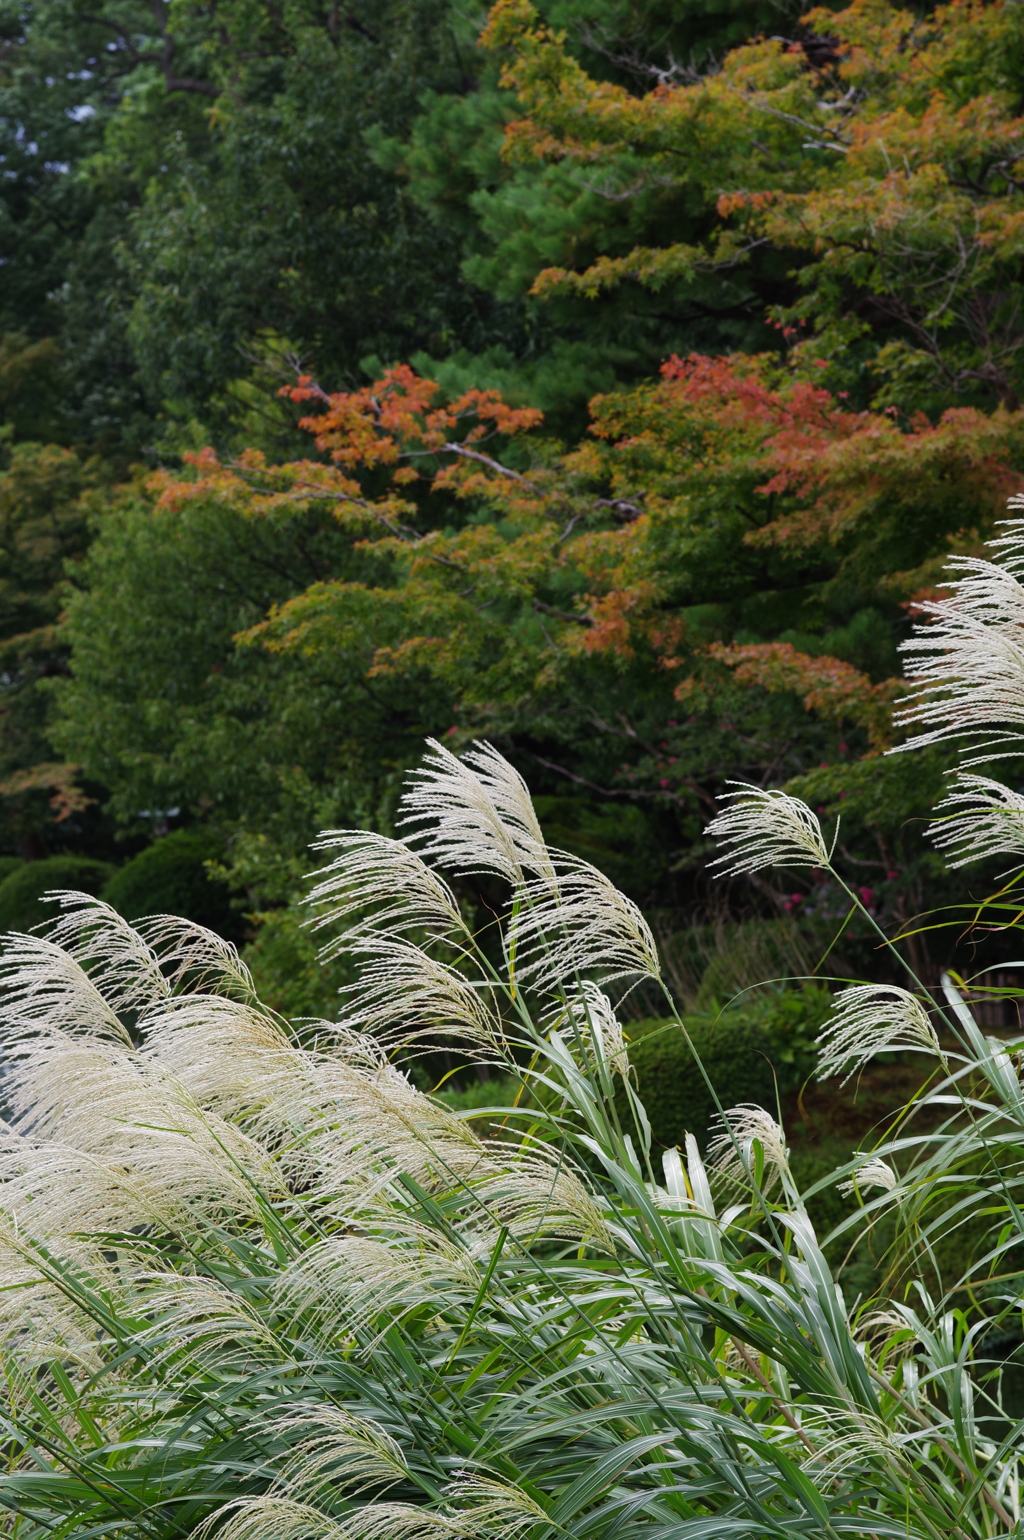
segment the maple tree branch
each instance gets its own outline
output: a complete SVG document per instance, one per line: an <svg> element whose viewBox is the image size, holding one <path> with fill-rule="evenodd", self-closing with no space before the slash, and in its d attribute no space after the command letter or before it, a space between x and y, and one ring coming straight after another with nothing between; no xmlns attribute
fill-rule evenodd
<svg viewBox="0 0 1024 1540"><path fill-rule="evenodd" d="M447 442L436 452L440 453L449 452L482 463L495 472L529 487L533 491L540 496L540 489L531 480L490 457L457 442Z"/></svg>
<svg viewBox="0 0 1024 1540"><path fill-rule="evenodd" d="M429 539L429 534L423 534L410 527L392 520L376 505L370 501L352 494L336 491L315 482L296 480L291 485L304 490L297 494L265 492L261 495L278 497L283 501L304 501L309 496L350 504L363 509L393 537L410 546L419 547ZM436 554L427 547L424 553L431 561L448 568L465 573L467 569L464 564ZM245 481L246 474L253 475L248 467L230 462L225 466ZM251 480L246 483L259 492L259 486ZM563 618L581 619L577 615ZM588 620L583 623L593 624Z"/></svg>
<svg viewBox="0 0 1024 1540"><path fill-rule="evenodd" d="M594 504L594 508L609 508L621 522L628 523L642 516L644 509L625 499L597 499Z"/></svg>
<svg viewBox="0 0 1024 1540"><path fill-rule="evenodd" d="M532 602L534 610L547 614L560 619L590 628L594 627L596 623L590 615L584 615L559 609L534 598Z"/></svg>
<svg viewBox="0 0 1024 1540"><path fill-rule="evenodd" d="M556 550L569 536L576 525L584 516L581 514L574 514L569 520L564 528L553 543L551 550Z"/></svg>
<svg viewBox="0 0 1024 1540"><path fill-rule="evenodd" d="M832 136L824 139L819 137L811 141L806 147L830 150L843 154L849 153L852 142L827 125L817 125L795 115L770 106L753 96L740 91L735 87L727 87L756 110L817 136Z"/></svg>
<svg viewBox="0 0 1024 1540"><path fill-rule="evenodd" d="M602 786L530 750L524 750L536 762L574 782L609 798L625 798L633 800L658 800L663 802L667 799L680 803L685 803L680 792L663 789L649 790L638 788L610 788ZM696 800L709 806L714 812L718 806L709 792L690 778L685 778L681 783L682 788L690 793ZM622 736L602 723L603 729L615 736Z"/></svg>
<svg viewBox="0 0 1024 1540"><path fill-rule="evenodd" d="M615 789L604 787L567 769L563 766L548 760L532 751L525 750L531 759L570 780L575 783L593 790L604 796L611 798L648 799L672 796L678 798L675 794L662 791L649 791L637 789Z"/></svg>

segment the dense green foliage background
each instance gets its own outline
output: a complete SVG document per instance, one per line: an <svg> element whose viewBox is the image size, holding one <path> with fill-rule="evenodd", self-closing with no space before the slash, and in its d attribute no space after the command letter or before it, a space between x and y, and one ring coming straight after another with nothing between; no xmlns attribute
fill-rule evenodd
<svg viewBox="0 0 1024 1540"><path fill-rule="evenodd" d="M267 996L285 1008L333 1012L337 980L320 984L298 905L310 837L325 824L389 829L402 781L427 735L499 741L528 778L550 839L593 860L657 917L668 952L690 927L797 917L812 940L787 974L811 970L845 914L839 896L817 877L742 889L709 883L702 830L728 777L794 785L842 826L870 910L891 927L968 896L918 838L947 761L878 758L914 597L935 587L944 551L977 549L1024 469L1020 412L1016 163L1023 35L1016 11L1001 2L910 11L835 4L832 17L789 6L570 0L494 12L433 0L335 4L14 1L0 5L0 651L0 847L12 857L139 861L166 836L195 828L206 852L195 914L248 941ZM329 501L294 496L262 510L217 490L177 501L166 492L195 450L326 462L298 422L306 407L282 393L300 367L331 392L357 392L404 360L439 384L435 407L477 387L545 413L530 434L497 433L487 447L508 469L542 479L548 517L591 545L537 576L530 557L494 570L486 599L457 577L428 591L398 545L371 541ZM485 488L439 491L428 478L406 494L418 540L529 543L529 517ZM897 192L914 231L901 259L878 210ZM960 954L942 933L912 941L923 976ZM877 127L902 142L907 180L871 160ZM952 277L948 256L970 214L987 233ZM357 470L362 498L388 494L387 468L369 460ZM679 1003L694 1005L707 957L678 973ZM665 360L695 355L705 370L657 378ZM460 896L477 909L495 896L467 881ZM865 962L854 935L836 970ZM927 283L947 294L938 317Z"/></svg>

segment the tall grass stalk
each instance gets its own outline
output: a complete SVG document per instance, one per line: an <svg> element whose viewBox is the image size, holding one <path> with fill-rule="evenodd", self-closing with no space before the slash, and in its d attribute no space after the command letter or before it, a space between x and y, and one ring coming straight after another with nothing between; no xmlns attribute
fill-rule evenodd
<svg viewBox="0 0 1024 1540"><path fill-rule="evenodd" d="M860 1197L858 1211L826 1239L816 1236L777 1120L762 1108L724 1108L712 1146L656 1151L608 987L662 979L656 945L642 914L593 867L546 845L523 781L489 746L457 759L436 744L405 798L403 839L330 831L312 900L313 921L362 968L338 1022L287 1023L261 1004L236 950L199 927L162 916L130 927L100 901L70 892L46 936L9 936L2 960L1 1312L3 1385L2 1532L16 1537L257 1540L764 1540L768 1536L987 1537L1019 1532L1021 1429L1003 1406L1000 1369L986 1338L1020 1310L1024 1238L1024 1102L1013 1044L985 1038L949 979L940 1020L921 984L844 992L823 1040L825 1068L840 1072L897 1043L931 1055L935 1076L893 1134L830 1177ZM718 823L726 869L757 870L772 858L831 866L832 849L810 809L778 794L739 790ZM485 1062L522 1091L493 1114L489 1133L411 1085L395 1058L448 1044ZM822 1248L874 1227L889 1237L887 1290L876 1300L845 1299ZM474 936L445 874L484 873L508 885L499 938ZM980 1218L986 1240L937 1286L935 1255ZM942 714L919 694L916 718L939 734ZM970 682L946 693L961 713ZM959 625L955 665L970 666ZM984 851L996 838L989 797Z"/></svg>

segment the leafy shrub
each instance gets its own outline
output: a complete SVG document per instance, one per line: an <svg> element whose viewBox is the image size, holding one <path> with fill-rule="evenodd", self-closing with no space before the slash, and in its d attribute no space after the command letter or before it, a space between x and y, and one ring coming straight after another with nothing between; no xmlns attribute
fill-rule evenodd
<svg viewBox="0 0 1024 1540"><path fill-rule="evenodd" d="M184 829L175 831L155 841L114 873L103 889L102 897L129 921L160 913L179 915L214 930L229 939L238 940L244 929L244 920L232 907L229 888L223 881L209 874L205 865L223 853L217 838L203 829Z"/></svg>
<svg viewBox="0 0 1024 1540"><path fill-rule="evenodd" d="M54 910L51 904L41 902L45 893L52 890L78 890L93 895L98 895L115 870L111 864L83 856L62 855L31 862L18 862L12 871L0 881L0 931L28 931L53 916Z"/></svg>
<svg viewBox="0 0 1024 1540"><path fill-rule="evenodd" d="M12 856L7 857L0 857L0 884L14 872L21 868L25 863L21 858Z"/></svg>
<svg viewBox="0 0 1024 1540"><path fill-rule="evenodd" d="M813 1071L816 1055L814 1041L828 1013L831 998L824 988L812 987L780 993L767 992L725 1012L703 1015L687 1014L684 1019L688 1043L678 1023L669 1019L629 1024L630 1060L636 1074L639 1095L646 1108L656 1146L682 1145L686 1131L694 1134L703 1149L718 1109L748 1102L775 1109L779 1095L796 1088ZM718 1105L694 1057L695 1052L718 1097ZM619 1092L620 1110L625 1111L625 1092Z"/></svg>
<svg viewBox="0 0 1024 1540"><path fill-rule="evenodd" d="M315 1018L336 1019L341 1009L339 991L354 980L354 972L342 959L326 964L320 961L318 941L307 926L310 916L289 905L257 915L258 927L254 938L245 949L245 961L251 971L258 994L265 1003L290 1018Z"/></svg>

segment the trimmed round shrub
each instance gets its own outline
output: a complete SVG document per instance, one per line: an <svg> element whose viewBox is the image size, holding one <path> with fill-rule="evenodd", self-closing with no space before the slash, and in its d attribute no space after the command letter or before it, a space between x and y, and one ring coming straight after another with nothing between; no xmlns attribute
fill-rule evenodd
<svg viewBox="0 0 1024 1540"><path fill-rule="evenodd" d="M14 856L4 856L0 858L0 884L15 871L19 869L26 864L22 858Z"/></svg>
<svg viewBox="0 0 1024 1540"><path fill-rule="evenodd" d="M775 1115L778 1094L797 1088L812 1070L815 1060L813 1041L829 1009L829 994L824 988L816 988L765 995L742 1010L734 1009L719 1015L685 1017L689 1036L724 1109L752 1101ZM709 1130L717 1115L715 1100L677 1023L657 1020L627 1024L629 1055L657 1146L670 1147L682 1143L684 1132L693 1133L704 1150ZM625 1097L620 1094L620 1114L631 1126Z"/></svg>
<svg viewBox="0 0 1024 1540"><path fill-rule="evenodd" d="M153 914L174 914L203 925L230 940L241 940L244 926L241 916L232 909L227 885L208 874L204 863L223 854L222 848L214 836L201 829L176 830L156 840L114 873L103 889L101 897L130 922Z"/></svg>
<svg viewBox="0 0 1024 1540"><path fill-rule="evenodd" d="M98 896L116 869L111 864L83 856L59 855L32 862L19 862L16 868L0 882L0 933L12 930L27 931L53 917L57 911L53 902L40 902L48 890L77 890Z"/></svg>

